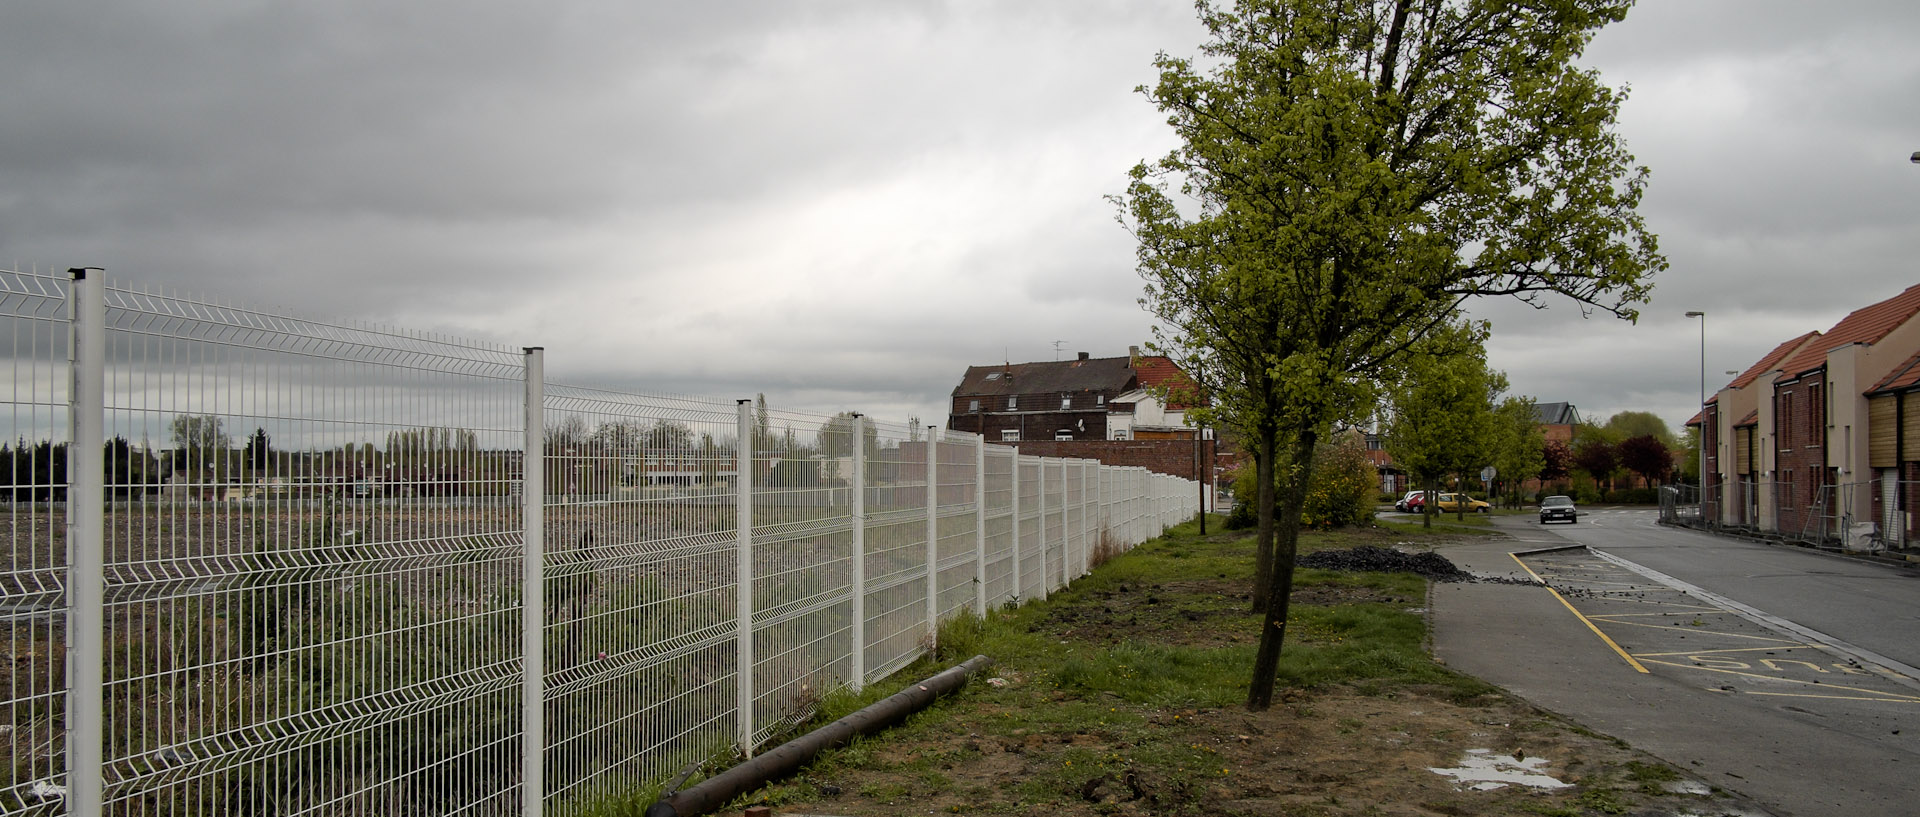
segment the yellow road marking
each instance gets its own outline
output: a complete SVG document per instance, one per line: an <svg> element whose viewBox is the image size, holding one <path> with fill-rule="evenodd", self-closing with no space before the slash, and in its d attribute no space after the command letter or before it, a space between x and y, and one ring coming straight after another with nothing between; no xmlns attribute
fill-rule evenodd
<svg viewBox="0 0 1920 817"><path fill-rule="evenodd" d="M1515 554L1509 553L1510 557L1532 576L1597 636L1639 673L1650 674L1649 670L1625 651L1553 588L1545 583L1543 579Z"/></svg>

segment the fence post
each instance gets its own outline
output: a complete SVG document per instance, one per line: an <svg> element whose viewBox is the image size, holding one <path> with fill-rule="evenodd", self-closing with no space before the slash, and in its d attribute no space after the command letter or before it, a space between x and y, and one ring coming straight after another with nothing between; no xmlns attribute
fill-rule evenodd
<svg viewBox="0 0 1920 817"><path fill-rule="evenodd" d="M67 813L78 815L104 814L103 756L104 752L104 520L105 312L102 281L87 274L99 268L72 268L70 272L71 387L69 393L71 441L67 451L67 547L68 569L66 731Z"/></svg>
<svg viewBox="0 0 1920 817"><path fill-rule="evenodd" d="M1040 584L1040 598L1044 599L1049 596L1051 588L1051 573L1049 569L1048 539L1046 535L1047 521L1046 482L1047 458L1039 458L1037 464L1037 482L1038 512L1036 529L1040 548L1040 570L1042 577Z"/></svg>
<svg viewBox="0 0 1920 817"><path fill-rule="evenodd" d="M975 612L983 618L987 613L986 531L986 503L987 489L986 466L986 444L984 435L976 439L974 493L976 512L976 582Z"/></svg>
<svg viewBox="0 0 1920 817"><path fill-rule="evenodd" d="M1017 448L1010 455L1011 465L1010 492L1011 496L1011 555L1012 597L1016 602L1020 601L1022 592L1020 527L1021 523L1020 498L1020 483L1021 457Z"/></svg>
<svg viewBox="0 0 1920 817"><path fill-rule="evenodd" d="M752 508L752 491L754 479L754 448L752 408L750 399L737 400L736 436L739 441L736 447L736 685L737 737L742 757L753 757L755 722L753 597Z"/></svg>
<svg viewBox="0 0 1920 817"><path fill-rule="evenodd" d="M522 595L522 743L521 766L522 777L521 810L522 817L540 817L543 810L544 786L544 630L545 612L544 585L544 347L524 347L524 449L522 471L523 556Z"/></svg>
<svg viewBox="0 0 1920 817"><path fill-rule="evenodd" d="M926 634L929 651L937 644L938 606L938 527L937 523L938 501L938 427L930 424L927 429L926 545Z"/></svg>
<svg viewBox="0 0 1920 817"><path fill-rule="evenodd" d="M865 503L864 493L866 485L865 430L868 419L856 412L852 418L852 463L850 509L852 530L851 537L851 688L857 693L864 687L865 665L864 654L866 648L864 627L865 613L866 554L864 537Z"/></svg>

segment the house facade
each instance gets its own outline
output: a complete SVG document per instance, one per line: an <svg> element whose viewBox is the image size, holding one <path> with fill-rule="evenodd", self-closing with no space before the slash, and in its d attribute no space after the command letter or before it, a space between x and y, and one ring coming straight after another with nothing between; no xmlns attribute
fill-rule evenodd
<svg viewBox="0 0 1920 817"><path fill-rule="evenodd" d="M1905 540L1912 529L1901 488L1903 447L1902 405L1913 360L1920 354L1920 285L1853 312L1825 332L1812 332L1782 343L1720 390L1688 425L1699 425L1708 456L1703 516L1721 525L1753 528L1791 538L1853 542L1878 529L1885 538Z"/></svg>
<svg viewBox="0 0 1920 817"><path fill-rule="evenodd" d="M1194 439L1195 430L1185 425L1185 412L1193 390L1191 382L1169 358L1142 355L1135 346L1126 357L1094 358L1082 351L1074 360L969 367L952 393L947 428L979 434L991 442L1011 444L1020 442L1155 439Z"/></svg>

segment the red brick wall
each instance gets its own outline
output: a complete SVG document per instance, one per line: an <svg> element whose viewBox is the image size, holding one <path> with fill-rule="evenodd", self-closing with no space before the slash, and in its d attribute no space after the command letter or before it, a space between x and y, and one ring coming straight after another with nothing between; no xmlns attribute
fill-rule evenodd
<svg viewBox="0 0 1920 817"><path fill-rule="evenodd" d="M1075 441L1024 441L1014 444L1023 455L1035 456L1092 459L1112 466L1143 467L1155 472L1188 479L1205 479L1195 474L1195 442L1189 440L1138 440L1116 441L1085 440ZM1216 465L1213 450L1214 440L1201 441L1202 460L1209 466Z"/></svg>
<svg viewBox="0 0 1920 817"><path fill-rule="evenodd" d="M1807 525L1821 487L1827 483L1824 429L1824 372L1817 372L1775 389L1776 517L1779 530L1784 533L1816 532ZM1831 515L1830 507L1824 513Z"/></svg>

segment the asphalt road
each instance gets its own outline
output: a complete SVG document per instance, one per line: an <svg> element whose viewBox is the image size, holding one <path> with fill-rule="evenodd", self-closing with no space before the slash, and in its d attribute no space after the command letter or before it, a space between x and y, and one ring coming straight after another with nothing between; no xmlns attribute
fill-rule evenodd
<svg viewBox="0 0 1920 817"><path fill-rule="evenodd" d="M1920 679L1920 574L1793 548L1746 543L1657 526L1651 510L1584 513L1580 524L1543 527L1525 517L1503 517L1498 524L1516 538L1447 548L1446 555L1473 573L1542 580L1547 585L1465 584L1436 586L1433 607L1435 650L1440 659L1691 771L1709 784L1743 793L1779 815L1909 815L1920 801ZM1513 552L1577 545L1588 547L1514 556Z"/></svg>

